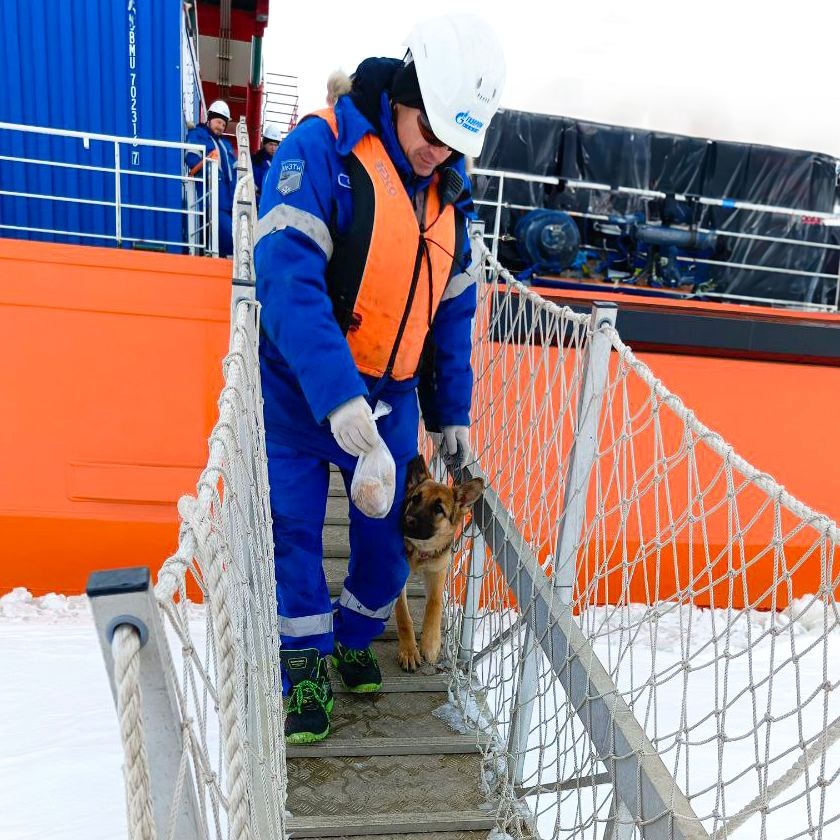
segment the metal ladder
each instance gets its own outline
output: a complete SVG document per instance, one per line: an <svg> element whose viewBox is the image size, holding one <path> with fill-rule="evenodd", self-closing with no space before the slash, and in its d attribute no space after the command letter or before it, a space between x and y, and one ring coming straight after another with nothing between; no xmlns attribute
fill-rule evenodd
<svg viewBox="0 0 840 840"><path fill-rule="evenodd" d="M263 117L264 122L275 122L280 126L283 138L292 130L298 119L298 78L294 76L276 73L265 73L264 82L264 100Z"/></svg>

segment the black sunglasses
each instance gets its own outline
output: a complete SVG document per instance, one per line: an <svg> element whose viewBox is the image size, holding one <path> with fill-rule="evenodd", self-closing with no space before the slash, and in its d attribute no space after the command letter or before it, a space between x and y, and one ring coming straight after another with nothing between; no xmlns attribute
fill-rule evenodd
<svg viewBox="0 0 840 840"><path fill-rule="evenodd" d="M437 138L433 131L427 116L424 111L419 109L417 119L418 128L424 141L430 145L439 148L451 149L452 148Z"/></svg>

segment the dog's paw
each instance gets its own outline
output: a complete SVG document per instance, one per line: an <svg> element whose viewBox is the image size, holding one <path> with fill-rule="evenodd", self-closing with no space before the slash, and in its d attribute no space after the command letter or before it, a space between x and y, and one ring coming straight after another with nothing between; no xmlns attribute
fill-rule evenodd
<svg viewBox="0 0 840 840"><path fill-rule="evenodd" d="M398 652L398 661L401 668L406 671L413 672L420 666L422 661L420 652L416 644L412 643L411 646L406 646L400 645Z"/></svg>
<svg viewBox="0 0 840 840"><path fill-rule="evenodd" d="M437 663L440 654L441 644L441 637L439 633L435 634L429 634L424 632L420 644L420 650L425 661L431 664Z"/></svg>

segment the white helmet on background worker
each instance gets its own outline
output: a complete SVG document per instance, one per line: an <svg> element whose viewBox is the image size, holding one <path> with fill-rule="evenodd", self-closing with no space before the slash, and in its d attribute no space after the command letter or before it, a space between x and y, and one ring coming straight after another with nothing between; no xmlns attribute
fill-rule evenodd
<svg viewBox="0 0 840 840"><path fill-rule="evenodd" d="M280 127L277 123L269 122L264 124L262 135L262 139L277 142L279 143L282 139L282 132Z"/></svg>
<svg viewBox="0 0 840 840"><path fill-rule="evenodd" d="M228 121L232 118L228 104L222 100L217 100L208 105L207 118L207 122L215 117L220 117Z"/></svg>
<svg viewBox="0 0 840 840"><path fill-rule="evenodd" d="M406 60L414 62L425 112L435 136L449 147L466 155L476 157L481 151L488 126L499 105L505 79L505 62L501 44L494 30L481 18L469 13L453 13L418 23L404 41L412 56Z"/></svg>

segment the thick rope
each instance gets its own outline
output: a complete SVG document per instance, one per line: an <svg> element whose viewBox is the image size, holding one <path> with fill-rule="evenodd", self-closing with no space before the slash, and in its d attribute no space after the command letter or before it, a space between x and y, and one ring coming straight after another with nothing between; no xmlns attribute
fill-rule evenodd
<svg viewBox="0 0 840 840"><path fill-rule="evenodd" d="M234 266L233 275L235 280L248 280L254 283L255 279L253 260L253 232L255 228L255 223L252 217L253 197L254 186L253 175L249 173L240 173L234 192L233 206L236 210L234 217L233 242L238 245L234 252Z"/></svg>
<svg viewBox="0 0 840 840"><path fill-rule="evenodd" d="M153 815L149 763L145 745L139 675L140 638L135 628L121 624L116 630L112 639L112 652L114 663L114 680L117 691L117 708L125 757L124 777L126 792L128 827L130 840L156 840L156 829Z"/></svg>
<svg viewBox="0 0 840 840"><path fill-rule="evenodd" d="M478 242L479 255L493 271L505 280L509 287L515 289L517 293L533 305L557 318L565 319L580 325L588 324L591 315L578 313L567 306L560 306L542 297L533 291L526 285L516 279L492 254L483 243Z"/></svg>
<svg viewBox="0 0 840 840"><path fill-rule="evenodd" d="M261 748L272 751L262 772L267 774L252 791L251 768L245 737L246 726L242 716L242 675L243 640L236 639L237 613L242 601L238 588L249 574L234 555L236 544L226 542L234 537L225 529L237 526L235 521L228 523L227 518L245 515L227 508L238 505L236 488L244 479L238 472L242 458L254 457L243 450L265 451L260 425L243 427L242 418L255 412L259 403L254 332L254 302L243 302L238 306L230 350L223 364L226 383L219 398L219 418L211 435L209 461L199 480L197 498L186 496L178 503L182 521L178 552L167 560L160 572L154 594L165 613L170 613L175 595L183 592L186 575L192 571L202 589L214 638L215 686L208 673L193 659L201 680L217 705L222 751L227 773L209 783L207 771L199 773L205 783L226 788L220 802L227 814L231 838L250 838L254 829L254 790L261 788L271 823L282 830L285 789L285 766L283 762L282 719L276 732L273 727L261 735ZM257 521L271 521L261 498L253 515ZM268 696L261 701L280 710L280 702ZM201 766L210 765L203 754L192 757ZM274 620L277 612L271 607L264 620ZM266 637L276 641L276 631L267 631ZM274 595L273 577L266 591ZM254 442L240 436L259 435ZM268 672L269 686L277 682ZM230 582L230 576L235 575L235 585ZM266 667L277 667L270 660ZM191 733L194 744L200 741ZM177 624L172 625L181 638ZM265 485L264 476L257 484Z"/></svg>
<svg viewBox="0 0 840 840"><path fill-rule="evenodd" d="M767 805L790 787L806 772L807 768L826 753L830 747L840 739L840 718L838 718L808 747L785 773L768 787L764 793L760 793L722 826L713 833L711 840L720 840L728 837L749 820L753 814L765 810Z"/></svg>
<svg viewBox="0 0 840 840"><path fill-rule="evenodd" d="M247 766L243 759L246 755L237 701L236 659L240 653L228 605L229 597L225 569L230 569L230 558L222 540L212 530L209 518L201 515L198 499L184 495L179 501L178 510L182 519L191 529L196 542L197 554L204 559L202 567L208 579L209 597L213 629L216 642L220 721L227 772L227 784L229 838L247 840L253 837L250 827Z"/></svg>
<svg viewBox="0 0 840 840"><path fill-rule="evenodd" d="M195 551L189 527L182 523L177 553L166 560L160 570L155 588L155 597L162 606L168 604L183 585L187 574L192 565ZM224 453L220 438L221 430L230 428L236 416L235 405L230 399L220 400L219 418L210 439L210 452L207 465L200 479L199 503L204 514L209 517L210 506L216 493L210 491L218 474ZM226 383L223 392L236 391L248 384L248 377L243 364L236 362L242 359L249 346L248 330L246 324L253 310L253 304L243 300L237 308L235 326L232 337L230 351L224 362Z"/></svg>
<svg viewBox="0 0 840 840"><path fill-rule="evenodd" d="M178 505L182 520L177 551L161 567L154 592L157 603L182 647L182 674L180 679L169 661L181 719L183 747L169 820L169 838L177 831L179 806L186 786L193 786L190 757L198 787L198 821L206 833L238 840L250 840L262 825L271 837L285 837L283 808L286 790L282 713L279 701L275 589L270 553L271 534L257 352L258 303L242 299L234 312L229 351L223 363L224 385L219 398L219 416L210 437L208 462L199 479L196 498L185 496ZM239 153L234 220L234 280L254 282L253 230L257 215L246 132L240 123L237 132ZM254 636L254 667L259 670L261 693L248 696L264 712L250 745L246 739L244 662L248 644L236 634L245 620ZM201 591L206 609L206 650L192 642L190 626L194 616L188 600L186 584L190 575ZM208 737L213 735L212 717L217 719L221 747L211 761ZM128 796L130 810L137 810L139 785L134 781ZM249 747L259 761L252 787ZM151 833L131 834L132 840L153 838ZM140 723L123 733L141 733Z"/></svg>
<svg viewBox="0 0 840 840"><path fill-rule="evenodd" d="M793 496L771 476L759 470L735 452L734 448L724 440L722 436L705 426L690 409L657 378L646 364L638 359L632 351L621 339L617 330L611 327L606 329L612 344L628 365L651 390L659 400L667 404L674 414L699 436L709 448L756 485L771 498L778 498L779 503L796 516L821 531L833 542L840 545L840 527L826 516L812 509ZM575 313L568 307L560 307L544 299L519 281L497 261L482 242L480 248L482 257L492 269L520 294L533 304L558 317L564 317L579 322L588 321L589 317Z"/></svg>

